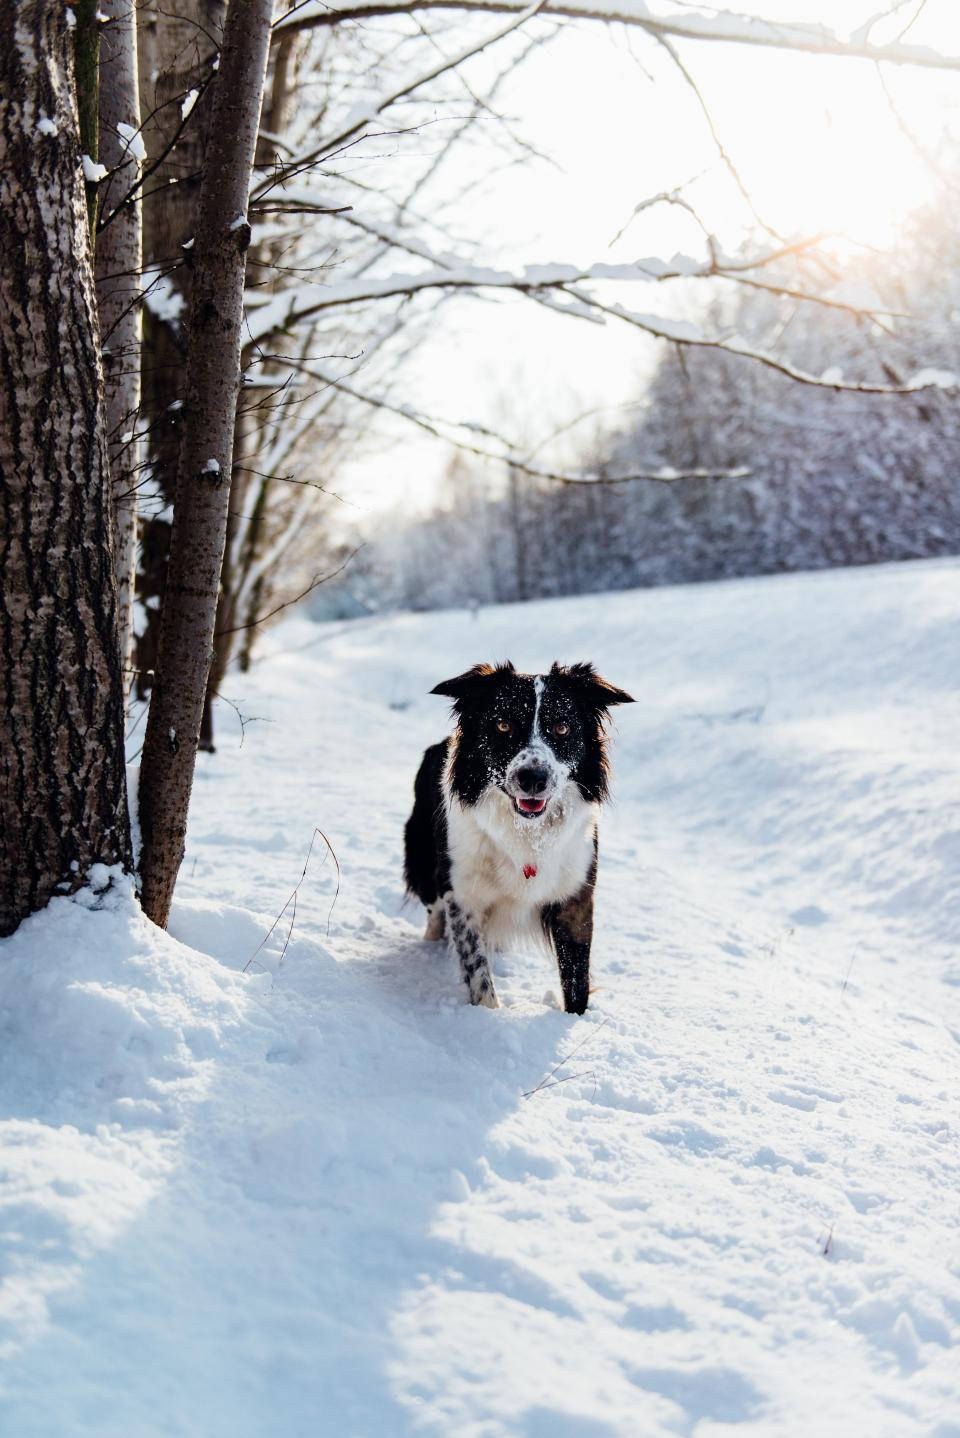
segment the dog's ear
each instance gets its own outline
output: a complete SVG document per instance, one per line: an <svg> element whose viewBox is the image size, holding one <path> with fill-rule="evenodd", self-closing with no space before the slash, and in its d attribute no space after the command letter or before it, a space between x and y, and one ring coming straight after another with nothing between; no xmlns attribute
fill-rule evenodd
<svg viewBox="0 0 960 1438"><path fill-rule="evenodd" d="M511 674L515 672L513 664L509 661L505 661L495 667L485 663L478 664L460 675L437 684L430 692L439 695L447 696L459 703L481 692L490 680L505 674Z"/></svg>
<svg viewBox="0 0 960 1438"><path fill-rule="evenodd" d="M591 663L575 663L565 667L554 662L550 674L566 682L588 709L599 714L618 704L635 702L632 696L615 686L598 674Z"/></svg>

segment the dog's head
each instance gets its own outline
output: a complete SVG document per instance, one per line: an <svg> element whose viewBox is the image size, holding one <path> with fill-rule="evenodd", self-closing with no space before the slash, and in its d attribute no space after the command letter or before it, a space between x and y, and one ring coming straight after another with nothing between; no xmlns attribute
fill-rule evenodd
<svg viewBox="0 0 960 1438"><path fill-rule="evenodd" d="M499 789L508 797L518 821L534 823L546 818L562 804L564 794L573 783L587 802L598 802L606 797L608 772L604 729L610 706L633 701L631 696L601 678L590 664L553 665L548 675L519 674L508 660L495 667L481 663L463 674L437 685L431 692L452 697L458 726L451 767L452 792L465 804L474 805L491 789Z"/></svg>

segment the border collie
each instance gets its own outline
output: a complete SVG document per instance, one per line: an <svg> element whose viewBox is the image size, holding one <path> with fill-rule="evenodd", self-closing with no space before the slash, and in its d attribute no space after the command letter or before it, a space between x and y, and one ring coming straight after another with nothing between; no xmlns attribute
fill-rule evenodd
<svg viewBox="0 0 960 1438"><path fill-rule="evenodd" d="M494 667L482 663L430 691L453 698L454 735L426 750L414 785L414 807L405 829L405 876L407 887L427 907L426 939L441 940L447 931L472 1003L498 1007L489 965L493 948L515 938L545 937L555 951L566 1012L582 1013L587 1008L599 807L609 791L605 725L611 705L632 702L631 696L600 678L590 664L553 665L548 675L519 674L509 660Z"/></svg>

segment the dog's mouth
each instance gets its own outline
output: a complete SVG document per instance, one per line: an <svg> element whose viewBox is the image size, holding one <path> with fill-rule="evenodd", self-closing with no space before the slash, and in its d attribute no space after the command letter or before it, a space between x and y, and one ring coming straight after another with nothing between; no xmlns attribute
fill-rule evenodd
<svg viewBox="0 0 960 1438"><path fill-rule="evenodd" d="M510 795L516 812L527 817L533 817L542 813L546 807L548 801L544 798L520 798Z"/></svg>

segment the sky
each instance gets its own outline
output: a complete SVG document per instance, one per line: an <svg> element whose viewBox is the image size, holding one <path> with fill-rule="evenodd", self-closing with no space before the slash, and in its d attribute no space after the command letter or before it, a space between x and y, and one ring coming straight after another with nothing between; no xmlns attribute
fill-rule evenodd
<svg viewBox="0 0 960 1438"><path fill-rule="evenodd" d="M638 201L680 185L728 252L744 241L755 222L721 160L696 97L662 47L635 30L578 22L524 64L499 101L519 131L557 164L503 169L478 188L457 224L484 239L491 263L633 261L650 255L703 254L703 240L689 215L663 204L629 220ZM882 79L873 63L687 40L676 47L708 106L716 129L762 220L785 235L826 233L854 277L863 256L892 244L904 219L935 195L939 182L917 147L934 149L944 132L960 127L960 75L887 66ZM447 303L436 336L416 359L408 400L429 414L493 424L528 443L566 423L577 413L606 406L611 424L630 413L620 407L636 403L659 352L659 344L617 325L597 326L548 315L531 303L509 297ZM397 485L429 502L450 452L445 446L410 436L399 421L388 473L377 461L356 468L349 489L358 503L378 508L393 502ZM873 28L874 42L893 41L917 13L906 39L960 55L960 5L954 0L905 5ZM763 18L822 23L844 35L891 8L886 0L756 0L744 9ZM676 291L647 285L637 308L671 313ZM472 61L471 78L478 87L494 69L494 55Z"/></svg>

